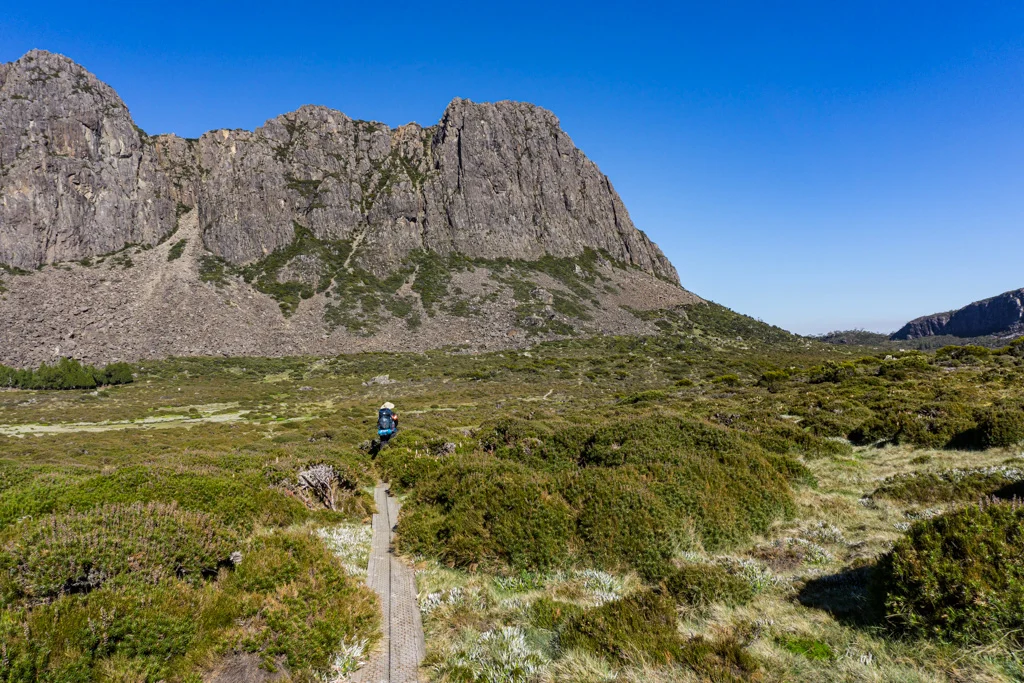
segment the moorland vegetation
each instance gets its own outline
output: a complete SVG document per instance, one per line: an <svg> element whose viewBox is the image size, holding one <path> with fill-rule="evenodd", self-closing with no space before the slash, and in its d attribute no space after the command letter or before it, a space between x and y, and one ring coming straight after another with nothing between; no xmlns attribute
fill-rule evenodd
<svg viewBox="0 0 1024 683"><path fill-rule="evenodd" d="M1020 653L1024 528L1017 496L1024 480L1024 341L997 348L966 345L933 351L819 342L800 338L716 306L702 304L650 315L661 335L550 342L525 350L474 355L455 348L421 354L365 354L323 358L170 359L133 365L134 382L75 390L11 389L0 397L0 681L213 680L233 662L284 673L294 680L336 679L356 665L379 637L375 597L362 585L360 540L373 505L369 492L378 477L389 481L404 503L397 529L397 550L414 565L428 646L425 674L436 681L1016 680L1024 675ZM337 499L330 510L298 489L299 471L328 464L337 475ZM403 417L401 431L380 451L370 446L376 406L395 401ZM155 415L188 417L174 427L153 428ZM387 373L392 384L365 382Z"/></svg>

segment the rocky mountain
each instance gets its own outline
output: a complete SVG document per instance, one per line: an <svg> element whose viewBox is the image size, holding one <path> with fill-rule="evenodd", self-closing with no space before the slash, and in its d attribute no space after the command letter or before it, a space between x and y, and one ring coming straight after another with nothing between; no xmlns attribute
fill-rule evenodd
<svg viewBox="0 0 1024 683"><path fill-rule="evenodd" d="M142 132L115 91L66 57L37 50L0 67L0 318L0 363L26 364L69 353L92 361L174 354L266 354L335 352L359 348L418 349L457 344L488 348L540 337L647 329L649 324L629 311L690 304L700 300L680 287L676 271L655 244L636 228L606 176L570 141L551 112L526 103L451 101L437 125L392 128L380 123L353 120L338 111L310 105L270 120L255 131L216 130L194 140Z"/></svg>
<svg viewBox="0 0 1024 683"><path fill-rule="evenodd" d="M895 340L905 340L931 336L946 335L969 338L993 335L1010 337L1024 335L1024 288L1007 292L991 298L975 302L958 310L921 317L911 321L890 337Z"/></svg>

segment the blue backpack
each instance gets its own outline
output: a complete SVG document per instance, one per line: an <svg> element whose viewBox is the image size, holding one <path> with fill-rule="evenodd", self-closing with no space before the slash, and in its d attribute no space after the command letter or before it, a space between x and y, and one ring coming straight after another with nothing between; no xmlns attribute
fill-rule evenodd
<svg viewBox="0 0 1024 683"><path fill-rule="evenodd" d="M396 430L393 416L391 410L386 408L379 409L378 418L378 436L389 436L394 434Z"/></svg>

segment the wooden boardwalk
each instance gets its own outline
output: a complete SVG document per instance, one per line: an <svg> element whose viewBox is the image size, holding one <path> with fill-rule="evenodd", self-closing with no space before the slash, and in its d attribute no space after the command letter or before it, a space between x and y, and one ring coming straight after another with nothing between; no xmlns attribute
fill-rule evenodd
<svg viewBox="0 0 1024 683"><path fill-rule="evenodd" d="M372 516L373 541L368 567L367 584L378 594L382 608L382 640L366 665L352 675L352 681L359 683L418 683L419 666L425 655L425 642L417 599L417 595L413 570L393 554L393 527L397 522L400 505L396 499L389 495L387 484L379 483L375 491L375 500L378 513Z"/></svg>

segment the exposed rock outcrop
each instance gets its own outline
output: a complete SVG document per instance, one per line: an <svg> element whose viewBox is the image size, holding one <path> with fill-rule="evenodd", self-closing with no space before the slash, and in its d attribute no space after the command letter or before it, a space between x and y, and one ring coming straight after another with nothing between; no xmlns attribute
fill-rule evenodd
<svg viewBox="0 0 1024 683"><path fill-rule="evenodd" d="M424 129L414 123L394 129L378 123L355 121L334 110L310 105L270 120L256 131L217 130L191 142L169 135L150 137L138 130L123 102L112 89L66 57L34 50L0 70L0 264L23 268L99 256L131 244L154 245L174 230L178 213L197 205L204 247L233 265L248 264L290 243L298 223L322 240L349 241L354 247L353 262L380 274L394 268L415 249L483 258L537 259L545 255L569 257L591 248L657 276L678 281L677 273L659 249L633 225L623 204L606 177L569 139L552 113L527 103L476 104L459 98L451 102L438 125Z"/></svg>
<svg viewBox="0 0 1024 683"><path fill-rule="evenodd" d="M998 296L975 302L958 310L921 317L911 321L890 337L895 340L904 340L930 336L945 335L969 338L992 335L1005 336L1015 336L1024 334L1024 288L1007 292Z"/></svg>
<svg viewBox="0 0 1024 683"><path fill-rule="evenodd" d="M65 57L35 50L14 63L0 65L0 321L0 364L26 366L68 355L93 363L187 355L264 355L329 354L367 350L423 350L448 346L470 351L524 346L538 340L577 335L654 333L658 327L639 311L684 306L702 301L679 286L675 268L632 222L607 178L569 139L552 113L525 103L477 104L456 98L435 127L408 125L394 129L312 105L270 120L255 131L217 130L193 140L141 132L114 90Z"/></svg>
<svg viewBox="0 0 1024 683"><path fill-rule="evenodd" d="M190 194L190 188L174 186L172 167L180 164L185 147L173 139L149 140L136 128L125 105L111 88L63 56L34 50L15 63L0 65L0 263L23 268L117 251L130 243L154 244L174 228L176 203Z"/></svg>

